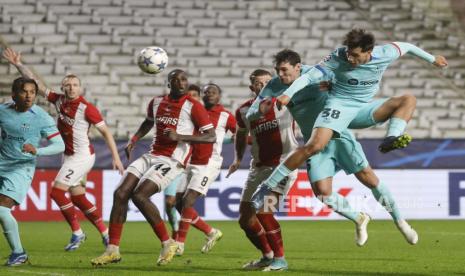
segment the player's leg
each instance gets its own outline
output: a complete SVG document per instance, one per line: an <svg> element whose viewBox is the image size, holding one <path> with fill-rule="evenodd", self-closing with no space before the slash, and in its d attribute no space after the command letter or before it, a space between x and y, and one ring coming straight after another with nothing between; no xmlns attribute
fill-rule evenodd
<svg viewBox="0 0 465 276"><path fill-rule="evenodd" d="M380 181L373 171L370 166L368 166L355 174L358 180L372 191L373 195L376 199L389 213L393 219L397 227L401 232L407 241L411 244L416 244L418 241L418 236L416 232L402 217L399 209L387 185L381 182Z"/></svg>
<svg viewBox="0 0 465 276"><path fill-rule="evenodd" d="M85 179L80 185L74 186L70 188L71 199L74 205L78 207L83 213L86 217L97 229L101 235L104 246L107 247L109 243L108 229L104 222L102 217L99 211L96 206L87 199L85 185L86 181Z"/></svg>
<svg viewBox="0 0 465 276"><path fill-rule="evenodd" d="M186 183L188 183L182 201L181 221L180 223L177 242L182 247L186 239L190 224L194 227L203 232L206 236L206 242L200 251L203 253L208 253L222 237L223 233L218 229L214 228L205 222L198 214L194 207L194 205L198 197L206 195L210 186L219 175L221 167L221 163L215 163L217 162L206 165L189 165L188 170L188 177Z"/></svg>
<svg viewBox="0 0 465 276"><path fill-rule="evenodd" d="M339 138L330 141L327 147L322 151L307 161L307 173L312 185L314 194L324 203L331 208L337 213L354 222L356 226L356 244L360 246L364 245L368 239L367 226L370 219L368 215L354 210L346 198L332 190L332 177L340 170L338 163L342 157L351 158L350 160L355 164L361 164L361 167L366 163L362 157L356 156L350 156L346 157L351 151L353 147L353 143L344 143L346 138ZM348 174L359 171L363 168L351 163L352 167L348 167L343 160L342 165Z"/></svg>
<svg viewBox="0 0 465 276"><path fill-rule="evenodd" d="M134 175L135 172L130 172L130 166L127 171L123 176L119 185L113 195L113 203L110 216L109 229L109 243L104 253L100 256L91 260L92 265L98 266L121 261L121 256L119 251L119 247L124 223L125 223L128 209L128 203L131 196L139 181L139 176Z"/></svg>
<svg viewBox="0 0 465 276"><path fill-rule="evenodd" d="M28 257L23 248L20 239L18 225L16 220L11 213L11 208L17 204L13 199L3 194L0 194L0 223L2 226L4 235L9 245L12 252L9 257L6 263L7 266L14 266L23 264L27 262Z"/></svg>
<svg viewBox="0 0 465 276"><path fill-rule="evenodd" d="M271 173L272 168L268 167L258 167L252 166L250 169L249 174L241 194L241 199L239 207L239 224L242 230L245 232L246 236L255 247L262 252L262 256L260 259L251 261L244 265L242 269L251 270L261 269L271 264L274 254L269 244L266 234L266 232L256 215L256 211L251 202L251 198L258 185Z"/></svg>
<svg viewBox="0 0 465 276"><path fill-rule="evenodd" d="M183 175L184 174L181 174L175 178L168 187L164 190L165 200L165 211L167 215L169 224L170 224L172 231L172 239L176 239L178 228L179 230L179 220L177 215L176 204L176 191L178 183L180 182Z"/></svg>
<svg viewBox="0 0 465 276"><path fill-rule="evenodd" d="M407 124L412 117L416 107L416 100L415 96L407 94L402 96L375 100L363 107L354 119L349 125L349 128L354 129L359 129L371 127L375 125L389 120L389 123L386 137L379 148L380 151L385 153L395 149L406 147L411 141L411 137L404 133Z"/></svg>
<svg viewBox="0 0 465 276"><path fill-rule="evenodd" d="M176 243L171 239L164 222L160 215L158 208L156 206L150 199L152 195L161 191L163 186L156 183L151 179L143 179L140 184L135 190L131 198L134 203L144 216L158 238L160 240L162 247L159 257L157 261L157 265L164 265L170 262L175 254L175 251L177 247Z"/></svg>

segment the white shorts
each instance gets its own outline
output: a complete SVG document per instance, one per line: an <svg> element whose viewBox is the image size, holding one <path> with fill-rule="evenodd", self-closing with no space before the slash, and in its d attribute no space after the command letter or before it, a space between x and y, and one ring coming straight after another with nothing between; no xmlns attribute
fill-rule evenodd
<svg viewBox="0 0 465 276"><path fill-rule="evenodd" d="M215 163L207 165L194 165L190 164L187 166L184 179L178 184L177 188L176 193L183 193L189 189L196 191L200 193L205 196L207 193L210 185L216 180L220 173L221 169L221 163Z"/></svg>
<svg viewBox="0 0 465 276"><path fill-rule="evenodd" d="M80 185L86 185L80 181L85 180L87 175L92 168L95 162L95 154L81 154L79 155L75 154L73 155L64 155L64 161L62 166L55 179L55 183L56 182L72 187Z"/></svg>
<svg viewBox="0 0 465 276"><path fill-rule="evenodd" d="M147 179L151 180L159 187L159 191L163 191L176 177L184 171L184 169L179 162L171 158L163 156L157 156L147 153L136 160L130 164L126 171L128 173L135 175L139 180L139 185Z"/></svg>
<svg viewBox="0 0 465 276"><path fill-rule="evenodd" d="M260 167L251 166L245 185L242 191L241 202L251 202L252 195L256 190L259 185L270 176L274 169L274 167L268 167L264 166ZM271 190L281 195L286 195L291 187L294 183L297 178L298 170L295 170L290 174L274 188Z"/></svg>

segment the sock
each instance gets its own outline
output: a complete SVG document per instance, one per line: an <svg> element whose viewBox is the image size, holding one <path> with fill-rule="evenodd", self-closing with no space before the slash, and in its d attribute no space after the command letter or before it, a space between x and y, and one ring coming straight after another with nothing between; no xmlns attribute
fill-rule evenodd
<svg viewBox="0 0 465 276"><path fill-rule="evenodd" d="M191 223L192 222L192 218L197 216L197 213L194 208L190 207L186 208L183 208L181 212L181 219L179 224L179 228L176 241L184 243Z"/></svg>
<svg viewBox="0 0 465 276"><path fill-rule="evenodd" d="M159 239L162 243L168 241L170 238L169 234L163 221L161 221L161 222L155 225L152 225L152 227L155 233Z"/></svg>
<svg viewBox="0 0 465 276"><path fill-rule="evenodd" d="M274 169L272 173L265 181L266 185L267 185L272 188L276 187L283 179L289 175L292 171L287 168L284 164L285 163L281 163L279 166Z"/></svg>
<svg viewBox="0 0 465 276"><path fill-rule="evenodd" d="M194 210L195 214L195 217L192 219L191 224L197 229L201 231L206 235L208 235L213 232L213 228L197 215L199 214Z"/></svg>
<svg viewBox="0 0 465 276"><path fill-rule="evenodd" d="M329 196L324 197L326 196L319 197L321 201L327 205L339 214L351 220L356 223L358 222L356 220L360 212L354 210L350 205L346 198L339 194L335 192L334 192Z"/></svg>
<svg viewBox="0 0 465 276"><path fill-rule="evenodd" d="M170 218L169 221L169 222L173 231L174 232L178 231L179 227L179 220L177 214L176 208L173 207L166 211L169 212L171 216L168 216L168 218L172 217L172 221Z"/></svg>
<svg viewBox="0 0 465 276"><path fill-rule="evenodd" d="M53 187L52 186L52 190L50 194L51 197L54 201L59 207L64 217L70 226L73 233L77 233L80 231L82 232L80 225L77 219L74 206L72 202L66 196L66 192L63 190Z"/></svg>
<svg viewBox="0 0 465 276"><path fill-rule="evenodd" d="M256 214L261 224L266 231L266 235L269 243L274 253L274 258L284 258L284 249L280 226L279 222L275 219L274 215L270 213L265 214Z"/></svg>
<svg viewBox="0 0 465 276"><path fill-rule="evenodd" d="M109 244L112 245L119 246L123 228L123 223L111 223L110 221L109 228Z"/></svg>
<svg viewBox="0 0 465 276"><path fill-rule="evenodd" d="M385 207L385 208L390 214L394 221L397 221L402 219L402 217L393 197L389 190L387 186L380 182L377 187L376 187L372 189L371 190L374 196L379 203Z"/></svg>
<svg viewBox="0 0 465 276"><path fill-rule="evenodd" d="M273 254L272 255L273 252L268 241L265 230L258 219L256 219L253 224L248 226L244 231L246 235L248 238L256 248L262 252L263 256L264 256L272 258Z"/></svg>
<svg viewBox="0 0 465 276"><path fill-rule="evenodd" d="M0 223L2 226L4 234L13 253L23 253L24 251L20 239L17 221L11 214L11 209L0 205Z"/></svg>
<svg viewBox="0 0 465 276"><path fill-rule="evenodd" d="M97 208L86 198L85 194L81 194L79 195L72 195L71 198L73 203L84 213L87 218L98 230L101 234L105 233L107 230L107 228L103 221L102 217L98 214Z"/></svg>
<svg viewBox="0 0 465 276"><path fill-rule="evenodd" d="M404 133L407 123L405 120L399 118L393 117L390 120L388 127L387 136L394 136L396 137L401 135Z"/></svg>

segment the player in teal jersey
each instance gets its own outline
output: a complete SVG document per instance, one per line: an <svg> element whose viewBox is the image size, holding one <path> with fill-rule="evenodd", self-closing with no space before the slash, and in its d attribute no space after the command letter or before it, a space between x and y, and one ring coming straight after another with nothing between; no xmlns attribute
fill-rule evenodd
<svg viewBox="0 0 465 276"><path fill-rule="evenodd" d="M363 213L355 212L345 198L338 194L332 192L332 177L342 168L346 173L355 175L359 181L370 189L375 197L390 213L399 229L410 244L415 244L419 238L416 233L401 216L393 198L388 189L376 176L367 161L362 148L350 131L345 129L338 138L333 138L323 150L311 158L307 162L308 173L316 196L340 214L356 223L357 233L357 244L363 246L367 240L366 226L370 217ZM313 67L300 64L300 58L297 53L289 50L283 50L275 56L276 69L279 77L274 77L261 92L259 96L263 99L259 112L257 108L250 113L248 117L257 117L267 112L270 107L268 97L277 97L283 93L296 78L308 71ZM313 126L319 114L323 109L329 93L320 91L320 83L306 87L294 95L287 107L300 127L306 142L311 138ZM370 126L367 122L386 121L396 109L387 112L381 117L382 113L392 107L396 99L381 100L373 105L369 105L371 112L365 112L376 118L367 118L365 127ZM288 79L280 77L288 71ZM254 104L258 106L261 101L257 100Z"/></svg>
<svg viewBox="0 0 465 276"><path fill-rule="evenodd" d="M37 156L58 154L64 151L64 143L51 116L34 103L38 88L34 80L21 77L14 80L12 87L12 102L0 105L0 124L2 140L0 144L0 223L3 227L4 233L12 252L6 263L7 266L15 266L27 263L28 257L21 244L17 222L11 213L11 208L21 203L25 198L32 181L35 169ZM42 138L48 139L49 145L45 147L38 147Z"/></svg>
<svg viewBox="0 0 465 276"><path fill-rule="evenodd" d="M318 65L303 74L281 95L277 99L277 105L287 105L294 94L309 85L317 83L323 78L328 77L333 78L333 86L323 110L319 115L312 130L311 137L304 146L297 149L282 163L281 163L264 183L266 187L262 186L263 191L257 193L255 198L258 205L269 187L273 187L310 157L323 150L333 136L339 136L366 106L372 104L372 98L377 91L383 73L389 64L404 54L409 53L417 56L440 68L448 65L445 58L441 56L432 56L419 48L409 43L399 42L374 47L374 36L359 29L355 29L346 34L345 46L337 49ZM391 118L387 137L380 147L382 152L405 146L411 138L402 134L409 119L409 114L393 114L398 116Z"/></svg>

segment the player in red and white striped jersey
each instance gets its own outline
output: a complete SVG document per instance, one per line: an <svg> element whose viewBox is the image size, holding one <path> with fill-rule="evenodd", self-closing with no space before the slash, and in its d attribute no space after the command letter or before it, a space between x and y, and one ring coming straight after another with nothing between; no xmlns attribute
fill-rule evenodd
<svg viewBox="0 0 465 276"><path fill-rule="evenodd" d="M207 240L206 244L202 247L201 252L206 253L210 251L216 243L223 236L220 230L213 228L201 219L193 206L197 198L206 195L209 187L219 175L221 169L223 158L221 154L224 137L227 131L235 133L236 129L236 121L233 115L220 104L221 94L221 88L215 84L211 83L203 86L203 101L208 113L210 119L214 126L216 134L216 142L212 144L195 144L193 147L193 153L186 171L185 181L179 183L177 189L178 209L181 213L181 219L176 240L178 244L177 255L182 255L184 248L184 244L189 228L190 224L205 233Z"/></svg>
<svg viewBox="0 0 465 276"><path fill-rule="evenodd" d="M113 160L113 168L123 172L124 168L120 159L115 142L112 135L96 107L83 98L80 79L75 75L68 75L62 80L61 89L64 94L52 91L46 87L44 83L33 74L29 68L22 64L20 54L11 49L6 49L4 55L11 64L15 65L19 72L24 76L35 79L39 88L38 93L43 96L56 107L58 115L57 126L65 143L64 162L54 182L50 196L60 208L72 231L72 236L69 244L65 247L65 251L72 251L77 249L86 237L82 231L75 212L76 205L101 233L104 245L108 245L108 230L102 219L100 210L86 198L85 193L86 176L93 166L95 159L94 149L89 140L88 134L90 126L94 125L104 138L111 152ZM66 196L66 192L70 193L70 199Z"/></svg>
<svg viewBox="0 0 465 276"><path fill-rule="evenodd" d="M275 167L290 153L298 146L294 133L294 123L291 115L287 109L278 110L275 105L269 113L254 121L248 121L245 115L255 99L250 99L243 104L236 110L236 116L239 128L236 134L235 151L235 159L229 170L228 176L239 168L247 143L247 136L249 132L252 137L252 159L251 166L247 180L243 189L239 211L239 223L249 240L262 252L263 256L260 260L251 262L243 266L244 269L259 269L268 266L274 258L284 258L284 251L279 222L274 217L272 212L260 211L256 214L251 202L252 195L260 183L269 176ZM251 85L249 87L256 96L272 77L267 70L257 69L250 76ZM273 190L273 196L277 203L280 196L286 195L289 189L297 177L297 170Z"/></svg>
<svg viewBox="0 0 465 276"><path fill-rule="evenodd" d="M187 76L184 71L177 69L168 73L168 81L170 89L170 95L156 97L149 102L146 118L128 144L126 150L128 160L136 142L153 129L153 141L150 152L137 159L129 165L118 188L114 191L114 197L110 220L110 243L104 254L91 261L93 265L101 265L121 261L119 247L123 225L126 219L129 198L131 199L152 227L162 244L162 249L157 264L164 265L171 261L177 247L176 242L171 239L157 208L150 199L153 194L163 191L172 181L176 177L184 171L184 167L189 159L192 151L191 143L212 143L216 141L215 131L204 107L185 93L188 85Z"/></svg>

